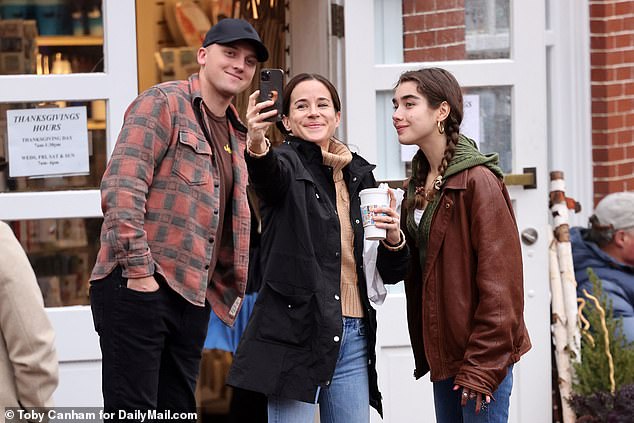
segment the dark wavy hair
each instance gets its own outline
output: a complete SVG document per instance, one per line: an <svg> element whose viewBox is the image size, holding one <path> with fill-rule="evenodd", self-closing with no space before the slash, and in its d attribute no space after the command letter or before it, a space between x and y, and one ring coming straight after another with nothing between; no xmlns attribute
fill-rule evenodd
<svg viewBox="0 0 634 423"><path fill-rule="evenodd" d="M443 158L438 169L439 175L443 176L453 156L459 137L460 125L463 118L463 98L461 88L454 76L446 70L441 68L424 68L419 70L407 71L400 75L399 79L394 88L405 82L414 82L417 87L417 91L425 98L432 109L438 109L445 100L450 105L450 113L443 122L445 135L447 142ZM430 170L430 163L420 149L413 158L413 165L416 161L418 166L413 166L417 171L411 175L417 187L425 185L426 177ZM423 194L418 194L409 200L418 208L422 208L424 201Z"/></svg>
<svg viewBox="0 0 634 423"><path fill-rule="evenodd" d="M291 95L296 86L302 82L306 81L315 80L321 82L328 90L331 96L336 113L341 111L341 101L336 88L327 78L319 74L313 73L300 73L291 79L284 88L283 93L282 114L288 117L290 108ZM280 120L275 124L282 134L287 135L290 133L288 132Z"/></svg>
<svg viewBox="0 0 634 423"><path fill-rule="evenodd" d="M600 247L602 248L609 244L614 238L616 231L612 225L602 225L599 221L598 217L594 214L589 218L588 229L584 234L583 238L588 241L594 242Z"/></svg>

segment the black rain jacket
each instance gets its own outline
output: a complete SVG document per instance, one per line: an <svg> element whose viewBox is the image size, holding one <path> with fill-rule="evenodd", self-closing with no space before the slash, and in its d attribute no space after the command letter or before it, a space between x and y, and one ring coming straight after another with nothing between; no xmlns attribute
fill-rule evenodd
<svg viewBox="0 0 634 423"><path fill-rule="evenodd" d="M229 385L290 399L314 403L318 387L327 388L333 375L338 356L342 331L342 316L340 298L341 235L331 167L324 165L320 146L290 136L284 143L260 159L245 154L251 182L261 201L262 224L261 257L262 285L248 325L237 350L228 378ZM368 330L368 366L370 405L382 414L381 396L378 387L375 363L376 313L369 303L363 267L363 228L361 219L359 193L363 189L377 186L372 172L375 166L353 152L353 159L343 170L350 197L350 219L354 233L354 254L356 261L359 289ZM406 265L409 255L407 247L397 252L389 251L380 245L377 261L384 283L397 283L390 269Z"/></svg>

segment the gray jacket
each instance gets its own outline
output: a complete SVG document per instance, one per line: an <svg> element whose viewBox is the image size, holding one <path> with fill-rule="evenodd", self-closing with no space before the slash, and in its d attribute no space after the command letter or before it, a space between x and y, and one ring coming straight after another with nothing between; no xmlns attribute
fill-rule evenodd
<svg viewBox="0 0 634 423"><path fill-rule="evenodd" d="M55 334L44 309L43 299L34 273L27 257L11 229L6 223L0 221L0 423L5 422L5 413L1 407L18 407L27 408L52 406L52 395L58 385L58 363L54 344Z"/></svg>

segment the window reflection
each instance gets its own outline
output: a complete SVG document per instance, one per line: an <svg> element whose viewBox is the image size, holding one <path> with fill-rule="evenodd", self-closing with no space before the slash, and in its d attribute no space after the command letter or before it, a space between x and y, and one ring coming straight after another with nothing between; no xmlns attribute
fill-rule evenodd
<svg viewBox="0 0 634 423"><path fill-rule="evenodd" d="M469 112L465 106L465 118L462 129L466 135L476 140L481 151L486 153L491 152L497 152L500 157L500 166L505 173L510 173L512 169L511 116L511 87L504 86L500 87L487 87L467 88L463 89L464 99L477 100L477 108L472 108ZM465 122L477 116L477 124L469 128L477 128L476 134L470 129L464 129ZM471 112L471 116L466 115Z"/></svg>
<svg viewBox="0 0 634 423"><path fill-rule="evenodd" d="M510 42L509 37L509 24L510 20L509 11L509 0L466 0L465 6L466 48L467 59L487 59L508 58Z"/></svg>

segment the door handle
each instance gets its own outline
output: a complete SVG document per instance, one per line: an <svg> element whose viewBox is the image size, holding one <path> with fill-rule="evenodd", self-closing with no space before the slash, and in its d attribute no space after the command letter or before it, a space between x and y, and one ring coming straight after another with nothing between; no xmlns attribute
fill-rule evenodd
<svg viewBox="0 0 634 423"><path fill-rule="evenodd" d="M521 232L520 236L523 243L527 245L532 245L537 241L539 236L537 230L533 228L526 228Z"/></svg>
<svg viewBox="0 0 634 423"><path fill-rule="evenodd" d="M525 189L537 189L536 180L536 167L530 167L528 168L523 168L524 173L518 174L504 174L504 183L508 186L521 186Z"/></svg>

